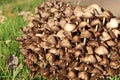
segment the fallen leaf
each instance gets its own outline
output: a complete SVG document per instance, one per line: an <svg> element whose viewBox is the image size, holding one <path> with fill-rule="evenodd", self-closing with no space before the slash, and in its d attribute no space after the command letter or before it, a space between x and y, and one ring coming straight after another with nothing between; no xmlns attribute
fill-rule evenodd
<svg viewBox="0 0 120 80"><path fill-rule="evenodd" d="M15 69L18 65L19 61L18 57L14 55L10 55L7 61L8 69L11 71L9 72L13 72L14 69L15 71Z"/></svg>

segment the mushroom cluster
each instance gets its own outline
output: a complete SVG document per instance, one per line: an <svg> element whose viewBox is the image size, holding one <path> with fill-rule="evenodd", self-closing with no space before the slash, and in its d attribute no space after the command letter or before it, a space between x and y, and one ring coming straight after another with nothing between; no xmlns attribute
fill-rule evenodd
<svg viewBox="0 0 120 80"><path fill-rule="evenodd" d="M51 79L55 78L61 80L81 80L79 79L86 80L92 80L99 79L108 78L111 76L119 75L120 73L120 30L119 23L120 23L119 19L112 15L111 11L107 11L102 8L96 4L91 5L86 7L71 5L70 4L58 1L53 1L55 2L45 2L39 6L35 9L34 19L31 20L27 26L27 27L22 28L22 30L24 34L16 39L19 43L20 53L25 56L25 57L24 61L34 74L36 74L40 73L43 77L48 77L46 78Z"/></svg>

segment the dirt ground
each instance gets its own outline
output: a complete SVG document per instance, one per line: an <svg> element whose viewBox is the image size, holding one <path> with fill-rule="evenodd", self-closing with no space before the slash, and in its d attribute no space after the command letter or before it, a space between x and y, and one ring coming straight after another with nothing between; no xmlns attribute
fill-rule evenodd
<svg viewBox="0 0 120 80"><path fill-rule="evenodd" d="M105 9L106 10L108 10L112 12L113 14L114 15L118 17L119 15L120 17L120 0L60 0L58 1L63 1L67 2L70 1L74 3L80 3L80 5L89 5L95 3L99 5Z"/></svg>

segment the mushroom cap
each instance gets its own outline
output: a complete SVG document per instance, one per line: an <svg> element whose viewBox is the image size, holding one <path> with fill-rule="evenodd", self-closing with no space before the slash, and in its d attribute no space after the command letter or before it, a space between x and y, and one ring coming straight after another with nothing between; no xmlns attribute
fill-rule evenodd
<svg viewBox="0 0 120 80"><path fill-rule="evenodd" d="M49 37L48 35L47 41L48 43L53 44L57 44L57 42L54 36L50 35Z"/></svg>
<svg viewBox="0 0 120 80"><path fill-rule="evenodd" d="M115 61L110 61L110 64L111 68L118 69L120 67L120 63L119 63Z"/></svg>
<svg viewBox="0 0 120 80"><path fill-rule="evenodd" d="M69 32L73 31L76 27L76 25L68 23L66 23L64 29L65 31Z"/></svg>
<svg viewBox="0 0 120 80"><path fill-rule="evenodd" d="M49 53L57 54L57 49L53 47L50 49L49 48Z"/></svg>
<svg viewBox="0 0 120 80"><path fill-rule="evenodd" d="M67 39L63 39L60 43L61 46L64 47L70 48L71 46L71 44L69 40Z"/></svg>
<svg viewBox="0 0 120 80"><path fill-rule="evenodd" d="M102 10L100 6L96 4L91 4L93 5L88 6L86 10L86 11L90 11L91 13L95 13L94 10L98 11L97 12L97 14L102 14Z"/></svg>
<svg viewBox="0 0 120 80"><path fill-rule="evenodd" d="M99 45L97 41L93 40L89 41L88 41L87 45L89 46L93 46L98 47Z"/></svg>
<svg viewBox="0 0 120 80"><path fill-rule="evenodd" d="M79 72L78 75L79 78L85 80L89 80L89 76L87 72L83 71L84 72Z"/></svg>
<svg viewBox="0 0 120 80"><path fill-rule="evenodd" d="M75 78L76 76L75 72L73 71L69 71L68 73L68 77L71 78Z"/></svg>
<svg viewBox="0 0 120 80"><path fill-rule="evenodd" d="M118 28L119 24L119 20L118 22L117 18L112 18L109 20L111 21L106 24L107 28L112 28L110 29L114 28Z"/></svg>
<svg viewBox="0 0 120 80"><path fill-rule="evenodd" d="M102 61L98 64L106 66L108 63L109 62L107 56L103 56Z"/></svg>
<svg viewBox="0 0 120 80"><path fill-rule="evenodd" d="M87 54L93 54L93 48L90 46L86 46Z"/></svg>
<svg viewBox="0 0 120 80"><path fill-rule="evenodd" d="M60 29L58 26L54 25L50 27L50 30L53 31L59 31Z"/></svg>
<svg viewBox="0 0 120 80"><path fill-rule="evenodd" d="M90 31L86 30L84 31L82 31L80 35L81 38L89 38L93 37L92 33Z"/></svg>
<svg viewBox="0 0 120 80"><path fill-rule="evenodd" d="M112 31L115 35L118 39L118 35L120 35L120 30L116 29L113 29Z"/></svg>
<svg viewBox="0 0 120 80"><path fill-rule="evenodd" d="M64 31L63 30L59 30L56 35L56 37L62 38L61 39L65 37Z"/></svg>
<svg viewBox="0 0 120 80"><path fill-rule="evenodd" d="M84 13L81 7L79 6L77 6L74 10L74 12L75 16L80 17L84 14Z"/></svg>
<svg viewBox="0 0 120 80"><path fill-rule="evenodd" d="M101 16L107 18L113 17L112 16L111 12L105 10L105 11L102 12Z"/></svg>
<svg viewBox="0 0 120 80"><path fill-rule="evenodd" d="M102 36L100 36L100 39L104 41L111 39L111 37L108 32L102 32Z"/></svg>
<svg viewBox="0 0 120 80"><path fill-rule="evenodd" d="M100 46L95 49L95 53L99 55L105 55L109 54L109 53L106 47L102 46Z"/></svg>
<svg viewBox="0 0 120 80"><path fill-rule="evenodd" d="M87 22L83 21L79 24L79 28L83 28L87 26L90 27L90 26Z"/></svg>
<svg viewBox="0 0 120 80"><path fill-rule="evenodd" d="M98 55L96 54L95 56L98 62L101 62L102 60L102 58Z"/></svg>
<svg viewBox="0 0 120 80"><path fill-rule="evenodd" d="M110 46L116 46L116 42L113 41L113 40L110 40L106 41L107 45Z"/></svg>
<svg viewBox="0 0 120 80"><path fill-rule="evenodd" d="M101 23L99 19L94 19L96 20L92 20L90 24L91 26L100 25L101 25Z"/></svg>
<svg viewBox="0 0 120 80"><path fill-rule="evenodd" d="M85 56L87 57L81 58L80 59L81 61L87 63L96 63L97 61L95 57L93 56L95 55L89 54L87 55Z"/></svg>
<svg viewBox="0 0 120 80"><path fill-rule="evenodd" d="M92 18L93 17L92 13L88 12L86 12L82 15L84 19L85 18Z"/></svg>
<svg viewBox="0 0 120 80"><path fill-rule="evenodd" d="M71 7L67 7L64 12L68 18L69 17L73 14L72 8Z"/></svg>
<svg viewBox="0 0 120 80"><path fill-rule="evenodd" d="M79 35L75 35L74 37L73 35L72 41L75 42L75 43L80 41L80 36Z"/></svg>

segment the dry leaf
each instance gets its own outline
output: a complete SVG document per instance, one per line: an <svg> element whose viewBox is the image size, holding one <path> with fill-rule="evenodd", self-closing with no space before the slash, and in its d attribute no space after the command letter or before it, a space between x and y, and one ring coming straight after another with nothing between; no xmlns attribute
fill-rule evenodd
<svg viewBox="0 0 120 80"><path fill-rule="evenodd" d="M10 55L7 61L8 69L11 71L9 72L13 72L13 70L17 67L19 62L18 57L14 55Z"/></svg>

